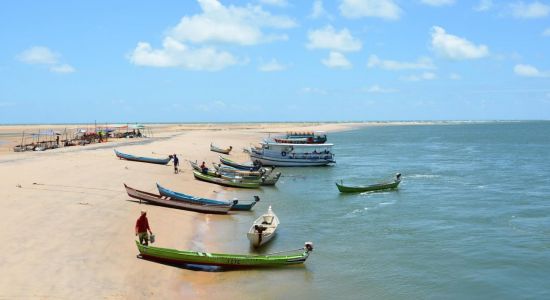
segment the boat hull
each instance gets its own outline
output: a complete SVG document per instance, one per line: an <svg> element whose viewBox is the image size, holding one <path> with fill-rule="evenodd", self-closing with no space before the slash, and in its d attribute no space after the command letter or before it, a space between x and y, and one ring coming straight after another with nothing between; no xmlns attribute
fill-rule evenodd
<svg viewBox="0 0 550 300"><path fill-rule="evenodd" d="M254 182L243 180L235 180L224 178L216 177L205 174L198 171L193 171L194 177L199 180L217 184L225 186L243 188L260 188L260 182Z"/></svg>
<svg viewBox="0 0 550 300"><path fill-rule="evenodd" d="M178 201L203 204L208 205L232 205L230 210L236 210L247 211L251 210L254 206L259 200L259 196L255 196L255 200L251 201L248 203L239 203L242 201L237 199L235 204L228 201L224 201L202 198L193 196L186 194L173 191L165 188L161 186L157 183L157 187L159 192L162 196L169 197L174 200Z"/></svg>
<svg viewBox="0 0 550 300"><path fill-rule="evenodd" d="M117 157L127 160L132 161L148 163L156 164L165 165L169 163L171 159L171 157L169 157L165 159L161 159L145 157L141 157L128 154L120 152L116 150L114 150Z"/></svg>
<svg viewBox="0 0 550 300"><path fill-rule="evenodd" d="M260 161L263 165L270 166L293 167L321 166L325 166L336 162L331 159L299 159L283 158L271 157L257 154L252 152L250 155L251 159Z"/></svg>
<svg viewBox="0 0 550 300"><path fill-rule="evenodd" d="M138 200L157 205L161 206L192 211L204 213L219 214L226 214L232 208L233 204L220 205L204 204L192 203L188 203L181 201L177 201L173 200L169 197L162 196L134 189L124 184L128 195L133 198Z"/></svg>
<svg viewBox="0 0 550 300"><path fill-rule="evenodd" d="M230 267L273 267L297 264L301 264L305 262L309 255L309 251L303 249L303 252L290 255L258 255L224 254L189 251L184 251L173 249L141 245L137 240L136 242L139 253L143 258L167 263L178 264L191 264L215 266Z"/></svg>
<svg viewBox="0 0 550 300"><path fill-rule="evenodd" d="M368 192L385 190L392 189L396 189L401 181L393 181L395 182L384 183L366 186L345 186L336 182L336 185L338 189L341 193L353 193Z"/></svg>

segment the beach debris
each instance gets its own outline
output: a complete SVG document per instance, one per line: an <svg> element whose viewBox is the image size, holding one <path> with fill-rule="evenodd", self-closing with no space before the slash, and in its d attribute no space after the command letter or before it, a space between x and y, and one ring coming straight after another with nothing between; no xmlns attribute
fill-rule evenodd
<svg viewBox="0 0 550 300"><path fill-rule="evenodd" d="M89 205L89 203L87 202L80 202L77 204L82 205Z"/></svg>
<svg viewBox="0 0 550 300"><path fill-rule="evenodd" d="M16 187L21 188L22 188L21 184L17 184Z"/></svg>

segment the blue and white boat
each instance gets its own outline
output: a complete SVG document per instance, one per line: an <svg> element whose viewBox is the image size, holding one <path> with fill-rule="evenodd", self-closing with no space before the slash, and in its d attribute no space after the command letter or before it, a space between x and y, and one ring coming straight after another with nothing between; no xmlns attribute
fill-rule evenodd
<svg viewBox="0 0 550 300"><path fill-rule="evenodd" d="M287 167L310 166L323 166L335 163L334 154L332 151L333 144L326 143L322 144L302 144L280 143L269 141L265 141L261 143L261 147L257 147L251 148L249 154L252 161L259 161L262 165L269 166L283 166Z"/></svg>
<svg viewBox="0 0 550 300"><path fill-rule="evenodd" d="M173 191L163 187L157 183L157 187L161 196L169 197L173 200L185 201L187 202L208 204L217 205L224 205L231 204L233 201L234 204L231 209L232 210L250 211L252 208L260 199L258 196L254 196L254 200L246 201L235 199L232 201L216 200L198 197L186 194Z"/></svg>
<svg viewBox="0 0 550 300"><path fill-rule="evenodd" d="M120 152L115 149L114 150L114 151L117 157L121 159L125 159L125 160L141 162L157 164L165 165L168 164L172 157L170 156L166 158L157 158L141 157L128 154Z"/></svg>

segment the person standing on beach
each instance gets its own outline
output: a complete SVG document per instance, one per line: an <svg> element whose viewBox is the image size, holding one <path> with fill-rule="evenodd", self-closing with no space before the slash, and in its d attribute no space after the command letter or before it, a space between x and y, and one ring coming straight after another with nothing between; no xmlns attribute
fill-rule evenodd
<svg viewBox="0 0 550 300"><path fill-rule="evenodd" d="M173 159L174 169L174 173L177 174L178 174L179 170L178 168L179 164L179 160L176 154L173 154Z"/></svg>
<svg viewBox="0 0 550 300"><path fill-rule="evenodd" d="M137 219L135 227L135 233L139 238L139 243L143 245L148 246L149 239L149 235L147 233L148 230L151 235L153 234L150 228L148 220L146 216L146 212L147 211L143 210L141 212L141 216Z"/></svg>

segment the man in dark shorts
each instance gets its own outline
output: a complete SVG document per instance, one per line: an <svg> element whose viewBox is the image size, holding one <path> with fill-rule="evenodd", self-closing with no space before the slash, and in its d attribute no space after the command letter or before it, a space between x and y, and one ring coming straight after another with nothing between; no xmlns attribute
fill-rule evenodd
<svg viewBox="0 0 550 300"><path fill-rule="evenodd" d="M174 155L171 157L173 157L174 171L175 174L178 174L179 172L178 165L179 167L179 160L176 154L172 154Z"/></svg>

